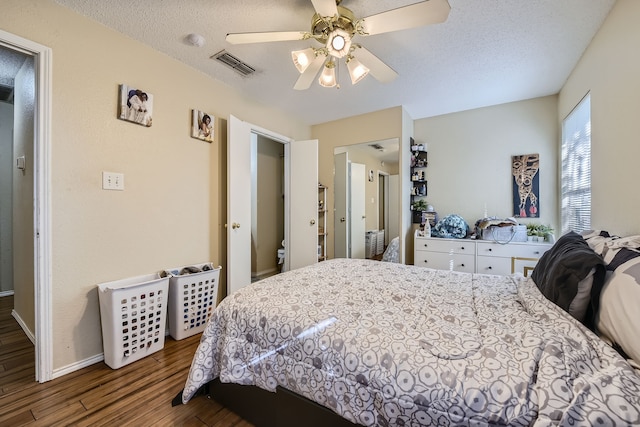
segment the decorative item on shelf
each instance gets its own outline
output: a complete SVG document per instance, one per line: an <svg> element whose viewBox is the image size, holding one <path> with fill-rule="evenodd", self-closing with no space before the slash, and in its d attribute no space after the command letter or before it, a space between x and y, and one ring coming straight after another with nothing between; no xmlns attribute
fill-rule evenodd
<svg viewBox="0 0 640 427"><path fill-rule="evenodd" d="M548 241L553 243L555 240L555 236L553 235L554 229L549 225L540 224L536 223L529 223L526 225L527 229L527 237L528 241L536 241L541 242Z"/></svg>
<svg viewBox="0 0 640 427"><path fill-rule="evenodd" d="M422 199L414 201L411 205L411 209L415 211L427 211L429 205L428 205L426 200Z"/></svg>
<svg viewBox="0 0 640 427"><path fill-rule="evenodd" d="M466 238L470 233L470 228L466 221L460 216L456 214L449 214L437 222L432 231L432 236L444 238Z"/></svg>

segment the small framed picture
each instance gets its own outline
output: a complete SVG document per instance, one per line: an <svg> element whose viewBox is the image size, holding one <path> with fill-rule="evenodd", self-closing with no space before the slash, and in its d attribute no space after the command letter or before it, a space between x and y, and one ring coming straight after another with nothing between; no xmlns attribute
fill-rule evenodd
<svg viewBox="0 0 640 427"><path fill-rule="evenodd" d="M153 95L142 89L122 84L119 87L119 97L118 118L124 120L148 127L152 126L153 104Z"/></svg>
<svg viewBox="0 0 640 427"><path fill-rule="evenodd" d="M193 109L192 112L192 116L191 137L199 139L211 143L214 139L214 123L215 117L212 115L205 112L199 110Z"/></svg>
<svg viewBox="0 0 640 427"><path fill-rule="evenodd" d="M373 182L374 180L374 172L373 170L369 170L368 175L368 180L369 182Z"/></svg>

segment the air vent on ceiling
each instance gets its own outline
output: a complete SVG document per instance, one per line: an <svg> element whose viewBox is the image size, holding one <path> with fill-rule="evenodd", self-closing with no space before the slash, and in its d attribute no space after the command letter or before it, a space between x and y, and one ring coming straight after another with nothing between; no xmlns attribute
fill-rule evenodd
<svg viewBox="0 0 640 427"><path fill-rule="evenodd" d="M375 149L380 151L384 151L384 147L381 145L377 143L371 143L373 144L369 144L369 146Z"/></svg>
<svg viewBox="0 0 640 427"><path fill-rule="evenodd" d="M237 72L244 76L248 76L255 72L255 69L249 65L224 50L223 50L210 57L213 59L215 59L233 69Z"/></svg>

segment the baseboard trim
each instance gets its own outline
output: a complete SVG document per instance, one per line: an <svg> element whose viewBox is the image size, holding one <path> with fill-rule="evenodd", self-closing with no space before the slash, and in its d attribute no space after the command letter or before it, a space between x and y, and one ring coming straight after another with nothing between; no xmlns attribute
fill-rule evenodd
<svg viewBox="0 0 640 427"><path fill-rule="evenodd" d="M18 323L22 329L34 346L35 346L35 335L27 326L20 316L13 308L11 313L14 318Z"/></svg>
<svg viewBox="0 0 640 427"><path fill-rule="evenodd" d="M0 291L0 297L3 297L10 296L14 295L14 290L10 290L8 291Z"/></svg>
<svg viewBox="0 0 640 427"><path fill-rule="evenodd" d="M278 272L278 267L275 267L267 269L261 271L252 273L252 278L259 278L266 275L272 275Z"/></svg>
<svg viewBox="0 0 640 427"><path fill-rule="evenodd" d="M58 378L84 368L103 361L104 359L104 354L102 353L86 359L78 361L72 364L53 370L52 379Z"/></svg>
<svg viewBox="0 0 640 427"><path fill-rule="evenodd" d="M52 379L58 378L76 371L85 368L94 364L99 363L104 361L104 353L100 353L89 358L75 362L66 366L60 368L54 369L52 375ZM165 330L165 336L169 336L169 330L167 327Z"/></svg>

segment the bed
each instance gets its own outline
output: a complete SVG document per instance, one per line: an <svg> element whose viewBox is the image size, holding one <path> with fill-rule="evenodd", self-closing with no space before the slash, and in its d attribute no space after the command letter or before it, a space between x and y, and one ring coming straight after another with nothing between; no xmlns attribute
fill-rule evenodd
<svg viewBox="0 0 640 427"><path fill-rule="evenodd" d="M205 387L230 386L220 397L239 391L238 398L256 414L258 401L280 394L333 413L349 425L381 426L454 425L640 425L640 375L618 352L569 313L545 297L532 278L462 273L367 260L333 259L257 282L224 299L217 307L201 338L185 386L177 398L185 404ZM272 412L248 418L257 425L271 425ZM303 409L295 417L315 417ZM264 401L268 411L277 406L269 400ZM297 425L311 425L310 420L298 419Z"/></svg>

